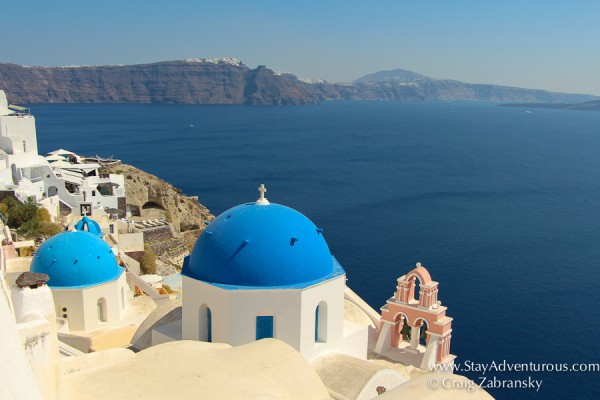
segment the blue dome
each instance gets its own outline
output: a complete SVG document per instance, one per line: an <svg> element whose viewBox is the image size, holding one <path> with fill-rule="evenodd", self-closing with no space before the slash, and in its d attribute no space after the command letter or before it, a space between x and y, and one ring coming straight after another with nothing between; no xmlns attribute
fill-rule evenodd
<svg viewBox="0 0 600 400"><path fill-rule="evenodd" d="M95 221L86 216L84 216L79 222L74 225L74 228L78 231L86 231L100 237L104 237L104 233L101 230L100 225Z"/></svg>
<svg viewBox="0 0 600 400"><path fill-rule="evenodd" d="M94 234L84 231L75 231L73 232L63 232L52 237L43 243L35 254L30 268L31 272L46 273L50 278L47 285L58 288L69 288L93 286L116 280L124 269L118 266L116 259L112 250L104 241Z"/></svg>
<svg viewBox="0 0 600 400"><path fill-rule="evenodd" d="M299 286L316 283L344 273L339 264L335 267L333 259L322 233L307 217L292 209L278 204L262 205L250 203L234 207L223 213L208 225L197 241L191 254L184 263L182 273L192 278L216 284L250 287L280 287Z"/></svg>

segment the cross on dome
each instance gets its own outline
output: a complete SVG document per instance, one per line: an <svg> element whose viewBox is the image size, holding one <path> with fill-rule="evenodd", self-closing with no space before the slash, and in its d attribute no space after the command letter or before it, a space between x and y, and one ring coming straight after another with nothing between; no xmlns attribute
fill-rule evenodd
<svg viewBox="0 0 600 400"><path fill-rule="evenodd" d="M261 184L258 189L259 193L260 191L260 196L258 200L256 202L257 205L269 205L270 203L265 196L265 194L267 191L267 190L264 184L261 183Z"/></svg>

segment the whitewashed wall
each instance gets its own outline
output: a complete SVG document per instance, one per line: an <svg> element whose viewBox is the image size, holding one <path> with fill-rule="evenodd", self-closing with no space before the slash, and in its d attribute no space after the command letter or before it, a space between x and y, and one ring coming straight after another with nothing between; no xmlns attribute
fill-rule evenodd
<svg viewBox="0 0 600 400"><path fill-rule="evenodd" d="M125 273L122 273L117 280L100 285L82 289L62 289L54 288L53 291L57 316L63 319L63 314L67 313L67 319L71 330L75 330L90 331L98 328L102 325L107 326L119 322L124 311L128 303L129 293L129 286L127 285ZM104 298L106 302L106 322L102 323L98 319L97 303L100 298ZM65 313L62 308L68 308Z"/></svg>
<svg viewBox="0 0 600 400"><path fill-rule="evenodd" d="M344 301L345 275L304 289L246 290L228 290L183 276L182 338L192 340L206 340L206 320L205 307L209 307L211 311L212 341L227 343L233 346L249 343L256 340L256 316L273 316L273 337L284 341L296 349L309 361L326 352L340 352L362 358L366 357L368 341L368 327L344 322ZM319 341L315 342L315 326L316 308L320 303Z"/></svg>

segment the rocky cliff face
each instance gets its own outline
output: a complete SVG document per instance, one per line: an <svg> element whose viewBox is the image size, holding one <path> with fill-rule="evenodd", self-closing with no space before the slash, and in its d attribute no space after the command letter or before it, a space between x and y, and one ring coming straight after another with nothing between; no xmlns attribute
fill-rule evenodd
<svg viewBox="0 0 600 400"><path fill-rule="evenodd" d="M309 93L311 88L292 75L279 75L263 66L253 70L236 60L232 59L211 59L164 62L140 65L118 66L40 67L26 67L13 64L0 64L0 88L4 88L12 102L20 104L41 103L117 103L121 102L144 103L230 104L310 104L318 101Z"/></svg>
<svg viewBox="0 0 600 400"><path fill-rule="evenodd" d="M184 232L193 230L198 231L204 229L204 222L211 221L215 218L207 208L198 202L197 196L188 197L169 183L155 176L127 164L120 164L104 169L108 173L116 173L125 175L125 187L127 203L134 216L139 216L141 220L147 220L164 218L169 221L173 231L176 235Z"/></svg>
<svg viewBox="0 0 600 400"><path fill-rule="evenodd" d="M236 59L190 59L149 64L118 66L36 67L28 67L11 64L0 64L0 89L4 89L11 100L17 104L46 103L116 103L121 102L148 103L227 104L257 104L280 105L311 104L331 100L386 100L390 101L413 100L462 100L508 102L557 102L572 103L597 99L592 95L569 94L485 84L471 84L450 80L438 80L405 70L383 71L365 76L352 83L331 84L323 81L305 82L290 74L278 74L263 66L251 69Z"/></svg>
<svg viewBox="0 0 600 400"><path fill-rule="evenodd" d="M125 188L127 204L133 215L133 221L154 222L150 226L142 229L145 244L149 245L156 255L156 273L160 275L169 275L180 270L184 258L193 247L197 238L205 226L205 222L212 221L214 217L207 208L198 202L197 196L190 197L182 194L181 190L174 187L169 183L153 175L126 164L119 164L111 167L105 167L103 172L110 173L116 173L125 175ZM139 261L144 252L129 255ZM158 220L166 220L169 224L154 224Z"/></svg>

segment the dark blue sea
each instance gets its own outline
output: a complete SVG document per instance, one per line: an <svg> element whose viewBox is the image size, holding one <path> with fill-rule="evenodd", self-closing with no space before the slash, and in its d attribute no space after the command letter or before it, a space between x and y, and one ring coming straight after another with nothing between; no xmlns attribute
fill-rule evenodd
<svg viewBox="0 0 600 400"><path fill-rule="evenodd" d="M336 102L315 106L291 107L166 105L31 105L37 121L40 154L62 147L86 155L114 156L173 183L217 214L237 204L257 199L259 183L266 183L268 200L297 208L322 228L331 250L347 271L348 285L377 310L393 294L397 278L412 269L416 261L422 262L440 284L440 299L454 319L452 349L459 363L572 363L600 363L600 112L507 108L488 103L436 102ZM489 391L499 399L531 399L598 398L600 394L600 372L487 372L486 377L501 380L530 378L544 381L539 392L532 389L502 389ZM479 382L480 372L459 372Z"/></svg>

